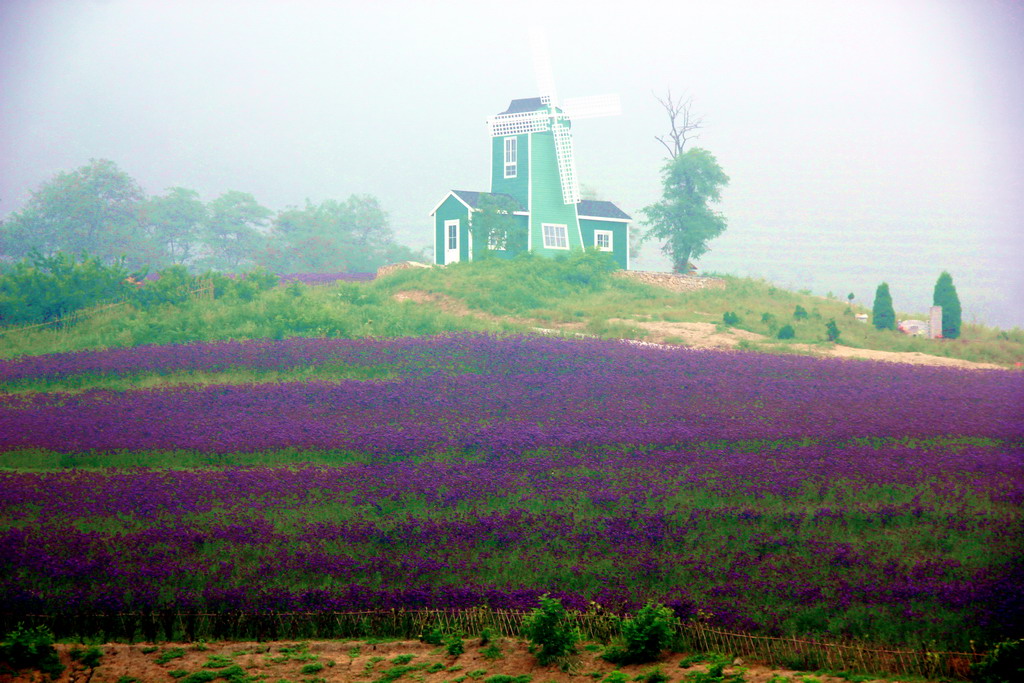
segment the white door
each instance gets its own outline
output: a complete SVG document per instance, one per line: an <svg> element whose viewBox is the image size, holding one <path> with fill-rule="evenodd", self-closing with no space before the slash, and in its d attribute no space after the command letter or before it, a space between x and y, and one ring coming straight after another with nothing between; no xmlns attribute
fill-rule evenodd
<svg viewBox="0 0 1024 683"><path fill-rule="evenodd" d="M453 263L459 261L459 220L450 220L445 222L445 264Z"/></svg>

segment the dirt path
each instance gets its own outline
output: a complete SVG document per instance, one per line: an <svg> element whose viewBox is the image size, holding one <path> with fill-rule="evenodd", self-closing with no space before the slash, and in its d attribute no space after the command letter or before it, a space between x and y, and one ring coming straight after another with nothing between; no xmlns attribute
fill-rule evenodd
<svg viewBox="0 0 1024 683"><path fill-rule="evenodd" d="M569 660L567 672L554 665L542 668L521 640L499 639L485 646L479 639L466 639L462 655L448 656L446 648L415 641L368 642L364 641L340 641L221 642L205 644L108 644L99 646L103 654L94 671L71 659L70 650L86 646L57 645L65 671L54 680L58 683L107 683L197 681L236 679L249 681L323 683L363 683L401 681L424 683L460 682L485 683L493 676L528 676L530 683L599 683L617 667L599 658L596 645L585 648ZM628 682L658 666L671 683L686 683L689 674L708 671L708 663L679 667L685 654L672 654L653 664L619 667ZM744 683L767 683L774 675L788 678L774 683L811 683L810 674L739 661L725 668L726 674L743 670ZM15 677L0 674L0 683L19 683L42 680L40 672ZM821 683L844 683L844 679L815 672L812 677ZM500 679L491 683L526 683ZM897 676L883 680L901 681ZM915 683L928 683L917 678Z"/></svg>
<svg viewBox="0 0 1024 683"><path fill-rule="evenodd" d="M647 333L646 341L657 344L678 344L693 348L736 349L743 342L761 344L770 352L777 343L763 335L735 328L719 331L717 325L707 322L685 322L641 321L625 318L608 319L610 323L620 323L642 329ZM913 364L976 369L1004 369L998 365L932 355L916 352L896 352L856 348L840 345L820 346L797 344L778 345L779 351L794 350L804 354ZM579 333L585 326L579 323L542 323L533 319L498 316L469 308L463 301L447 295L416 290L407 290L395 293L394 298L399 301L409 301L430 305L452 315L471 316L492 322L507 321L531 327L540 331L547 329L558 331Z"/></svg>

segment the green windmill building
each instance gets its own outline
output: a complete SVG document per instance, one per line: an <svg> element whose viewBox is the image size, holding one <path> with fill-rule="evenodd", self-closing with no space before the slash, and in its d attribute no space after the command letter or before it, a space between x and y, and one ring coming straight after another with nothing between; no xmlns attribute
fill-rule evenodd
<svg viewBox="0 0 1024 683"><path fill-rule="evenodd" d="M572 148L571 121L620 113L617 95L568 99L559 107L556 103L553 83L542 41L534 39L534 55L541 97L513 100L507 109L487 120L491 141L491 192L452 190L432 210L436 264L444 265L471 259L474 249L471 227L474 214L480 211L483 199L489 194L500 197L516 209L511 213L517 230L526 230L528 250L548 257L590 247L609 252L621 268L628 268L628 231L631 218L611 202L581 199ZM507 256L502 235L491 235L487 247L498 256Z"/></svg>

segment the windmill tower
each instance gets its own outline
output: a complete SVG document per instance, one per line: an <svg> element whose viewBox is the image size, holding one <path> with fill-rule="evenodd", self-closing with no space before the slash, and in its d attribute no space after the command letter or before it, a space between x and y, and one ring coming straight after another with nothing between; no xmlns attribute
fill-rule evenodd
<svg viewBox="0 0 1024 683"><path fill-rule="evenodd" d="M570 250L594 247L611 252L622 267L628 268L628 216L611 203L581 199L573 150L572 121L619 114L621 109L617 95L577 98L558 102L544 35L535 29L532 33L533 61L540 96L513 100L506 110L487 119L491 141L491 195L511 197L520 208L514 215L527 232L529 251L549 256L557 256ZM453 191L434 209L436 239L435 261L444 264L467 259L473 250L466 244L469 230L463 234L461 217L454 216L465 211L467 228L484 192Z"/></svg>

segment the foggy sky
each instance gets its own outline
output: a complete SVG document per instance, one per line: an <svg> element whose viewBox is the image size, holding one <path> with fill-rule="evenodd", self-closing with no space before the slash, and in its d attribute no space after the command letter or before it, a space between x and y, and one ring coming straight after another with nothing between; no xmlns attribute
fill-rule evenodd
<svg viewBox="0 0 1024 683"><path fill-rule="evenodd" d="M698 264L705 270L765 277L785 286L844 296L851 291L869 307L877 283L888 280L898 310L921 311L930 304L931 289L941 269L952 272L968 319L1024 328L1024 235L1024 11L1019 3L978 0L831 2L322 2L7 0L0 2L0 217L20 208L41 182L96 158L110 158L153 195L175 185L196 189L206 201L228 190L248 191L272 210L365 192L379 197L402 240L417 248L431 243L429 212L449 189L489 190L489 143L484 121L515 98L536 96L527 27L546 29L560 97L618 93L624 103L622 116L580 121L574 127L578 174L584 187L640 219L639 208L658 200L664 150L653 137L666 131L667 119L652 93L687 94L707 124L696 144L712 151L731 180L721 205L730 227ZM652 243L636 267L667 269Z"/></svg>

